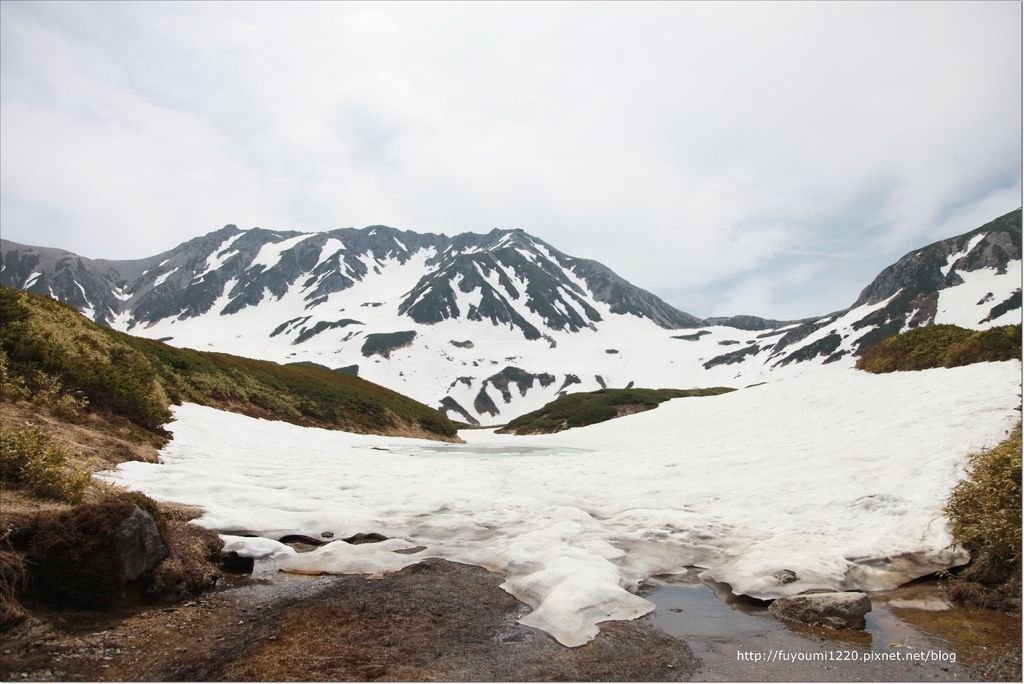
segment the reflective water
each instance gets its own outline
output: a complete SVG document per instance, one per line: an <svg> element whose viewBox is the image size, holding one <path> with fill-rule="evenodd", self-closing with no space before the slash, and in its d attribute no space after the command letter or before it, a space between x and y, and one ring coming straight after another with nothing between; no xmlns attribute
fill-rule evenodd
<svg viewBox="0 0 1024 684"><path fill-rule="evenodd" d="M950 606L935 583L916 583L893 591L870 594L873 606L864 631L819 629L785 624L772 617L765 606L737 598L723 586L706 585L692 576L681 578L661 578L643 586L640 593L658 606L648 619L665 632L685 641L705 665L694 679L701 681L971 681L991 676L1004 679L1020 669L1020 619L988 611L970 610Z"/></svg>

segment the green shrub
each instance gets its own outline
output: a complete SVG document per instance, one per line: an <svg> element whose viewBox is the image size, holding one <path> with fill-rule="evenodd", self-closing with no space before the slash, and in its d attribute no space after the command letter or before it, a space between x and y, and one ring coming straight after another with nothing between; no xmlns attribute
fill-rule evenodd
<svg viewBox="0 0 1024 684"><path fill-rule="evenodd" d="M37 497L72 503L80 501L85 490L91 480L90 474L77 469L67 463L72 453L56 444L35 426L20 429L0 431L0 479L5 483L24 488Z"/></svg>
<svg viewBox="0 0 1024 684"><path fill-rule="evenodd" d="M458 430L442 413L366 380L318 367L279 364L223 354L182 349L98 326L65 305L43 296L0 287L0 313L4 313L4 325L0 330L0 379L11 378L3 386L23 387L62 418L76 420L86 409L118 415L153 433L164 435L160 427L170 419L169 404L189 401L256 416L322 427L374 433L419 429L440 437L453 438Z"/></svg>
<svg viewBox="0 0 1024 684"><path fill-rule="evenodd" d="M16 402L30 398L30 392L23 378L18 374L12 373L10 369L7 355L3 348L0 348L0 401Z"/></svg>
<svg viewBox="0 0 1024 684"><path fill-rule="evenodd" d="M35 394L42 394L42 403L57 399L60 394L71 394L77 399L85 398L97 408L121 415L148 429L156 429L170 419L167 398L157 380L156 372L146 357L119 338L115 332L96 325L67 306L49 298L0 287L0 311L9 312L11 316L0 329L0 346L6 355L9 373L25 379ZM71 409L66 401L58 410Z"/></svg>
<svg viewBox="0 0 1024 684"><path fill-rule="evenodd" d="M697 396L709 396L730 392L733 388L716 387L708 388L680 390L676 389L604 389L592 392L583 392L564 395L533 412L522 415L509 422L500 432L517 434L548 433L603 422L619 416L623 407L632 407L634 411L651 409L668 399Z"/></svg>
<svg viewBox="0 0 1024 684"><path fill-rule="evenodd" d="M953 491L945 508L954 538L971 553L972 561L963 578L990 585L1012 582L1019 593L1021 566L1021 446L1021 425L1019 422L1009 437L995 447L971 455L968 476Z"/></svg>
<svg viewBox="0 0 1024 684"><path fill-rule="evenodd" d="M943 366L952 367L981 362L1003 361L1015 358L1021 359L1021 325L1003 326L978 332L950 346L943 358Z"/></svg>
<svg viewBox="0 0 1024 684"><path fill-rule="evenodd" d="M855 366L859 369L874 373L920 370L931 368L960 366L978 362L999 361L1021 358L1021 325L1003 326L983 331L975 331L952 325L938 324L915 329L886 338L865 350Z"/></svg>

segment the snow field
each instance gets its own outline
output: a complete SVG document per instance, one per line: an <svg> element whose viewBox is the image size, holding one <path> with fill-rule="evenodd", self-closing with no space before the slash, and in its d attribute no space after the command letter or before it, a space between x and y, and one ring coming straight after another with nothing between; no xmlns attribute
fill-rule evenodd
<svg viewBox="0 0 1024 684"><path fill-rule="evenodd" d="M997 443L1018 417L1020 364L1016 361L877 376L845 369L822 370L719 396L672 400L651 411L553 435L514 438L487 431L463 431L466 445L444 445L420 440L347 434L249 418L191 404L175 408L174 439L161 451L162 464L124 463L104 477L162 499L204 506L201 524L217 531L260 535L226 537L231 549L258 558L257 571L384 574L431 556L480 565L505 576L504 589L534 609L522 622L546 631L568 647L584 644L597 634L600 621L638 617L654 606L629 591L649 575L685 573L694 566L740 593L767 599L814 589L884 589L965 560L964 552L952 547L941 510L971 451ZM379 544L351 545L339 540L301 555L275 540L288 533L318 537L324 531L338 540L358 532L378 532L392 539ZM798 581L782 585L772 575L785 568L798 574Z"/></svg>

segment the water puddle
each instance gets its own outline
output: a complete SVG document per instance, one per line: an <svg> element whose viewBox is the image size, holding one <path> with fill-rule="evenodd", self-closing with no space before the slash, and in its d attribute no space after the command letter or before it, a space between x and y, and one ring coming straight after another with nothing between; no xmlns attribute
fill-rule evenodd
<svg viewBox="0 0 1024 684"><path fill-rule="evenodd" d="M936 583L922 582L891 591L871 594L872 608L864 631L821 629L783 624L768 614L766 606L734 597L725 586L702 583L692 577L655 579L641 587L640 594L657 604L655 612L648 618L659 629L686 642L705 665L695 676L695 681L962 681L1019 676L1021 635L1019 618L950 606Z"/></svg>

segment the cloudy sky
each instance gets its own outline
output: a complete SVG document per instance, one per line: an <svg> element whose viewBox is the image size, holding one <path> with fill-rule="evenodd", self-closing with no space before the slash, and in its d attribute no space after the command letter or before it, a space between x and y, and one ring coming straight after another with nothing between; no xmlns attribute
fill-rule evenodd
<svg viewBox="0 0 1024 684"><path fill-rule="evenodd" d="M596 259L684 310L701 316L742 313L785 318L815 315L846 306L881 268L912 249L975 227L1021 204L1021 5L1017 3L597 3L431 4L53 3L4 1L0 6L0 223L5 239L64 248L90 257L133 258L151 255L227 224L307 231L382 223L412 230L448 233L520 227L572 255Z"/></svg>

